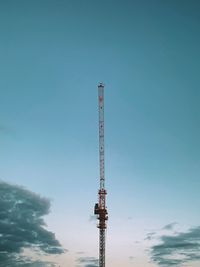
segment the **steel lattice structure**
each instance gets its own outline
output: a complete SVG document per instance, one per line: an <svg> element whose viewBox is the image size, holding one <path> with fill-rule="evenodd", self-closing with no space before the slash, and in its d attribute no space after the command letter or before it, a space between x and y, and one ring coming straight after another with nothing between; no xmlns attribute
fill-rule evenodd
<svg viewBox="0 0 200 267"><path fill-rule="evenodd" d="M107 193L105 189L105 180L104 163L105 159L104 158L104 86L101 82L98 86L98 90L99 122L99 150L100 172L100 188L98 193L99 197L99 202L95 204L94 214L97 215L97 219L99 220L98 224L99 232L99 267L105 267L105 240L106 226L107 228L106 222L108 219L108 214L106 206L106 195Z"/></svg>

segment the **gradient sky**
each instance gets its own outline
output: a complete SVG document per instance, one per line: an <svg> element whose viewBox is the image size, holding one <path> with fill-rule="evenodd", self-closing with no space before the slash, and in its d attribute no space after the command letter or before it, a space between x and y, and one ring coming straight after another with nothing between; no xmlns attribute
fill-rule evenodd
<svg viewBox="0 0 200 267"><path fill-rule="evenodd" d="M0 178L9 183L21 185L52 200L51 214L45 218L48 226L69 252L56 258L62 267L77 267L78 257L98 257L98 233L94 220L90 218L93 213L93 206L97 199L99 169L98 162L98 134L97 83L102 80L105 84L105 137L107 202L109 213L107 237L107 266L118 266L152 267L161 266L155 261L151 261L153 241L146 238L151 231L158 236L164 231L175 231L183 232L200 225L199 209L200 205L199 191L200 185L200 107L200 74L200 2L196 0L135 0L129 1L97 0L0 0L0 173ZM194 267L200 264L197 262L189 261L189 266ZM162 227L175 222L168 230Z"/></svg>

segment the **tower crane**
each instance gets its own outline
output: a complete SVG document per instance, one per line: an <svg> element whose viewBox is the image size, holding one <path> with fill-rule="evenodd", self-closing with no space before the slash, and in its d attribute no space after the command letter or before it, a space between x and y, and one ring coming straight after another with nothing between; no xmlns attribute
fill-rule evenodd
<svg viewBox="0 0 200 267"><path fill-rule="evenodd" d="M106 195L107 193L105 187L105 180L104 163L105 159L104 158L104 85L103 83L99 83L98 88L98 97L99 119L99 156L100 178L100 187L98 193L98 203L95 204L94 210L94 214L97 215L98 223L97 227L99 228L99 267L105 267L105 236L107 225L106 223L108 219L108 214L106 204Z"/></svg>

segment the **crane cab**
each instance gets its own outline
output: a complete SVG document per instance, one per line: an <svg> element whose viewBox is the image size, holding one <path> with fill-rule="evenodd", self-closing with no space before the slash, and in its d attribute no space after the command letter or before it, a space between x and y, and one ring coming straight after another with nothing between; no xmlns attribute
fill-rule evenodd
<svg viewBox="0 0 200 267"><path fill-rule="evenodd" d="M99 208L98 203L96 203L94 209L94 213L95 215L99 214Z"/></svg>

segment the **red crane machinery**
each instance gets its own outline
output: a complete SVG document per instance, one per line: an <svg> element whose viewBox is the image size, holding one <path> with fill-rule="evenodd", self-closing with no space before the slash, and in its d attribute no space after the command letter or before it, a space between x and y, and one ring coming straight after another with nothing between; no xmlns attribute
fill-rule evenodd
<svg viewBox="0 0 200 267"><path fill-rule="evenodd" d="M108 219L108 214L106 206L106 195L107 193L105 189L105 183L104 162L104 85L103 83L99 83L98 88L98 96L99 118L99 150L100 172L100 188L98 192L98 194L99 198L98 203L95 204L94 213L97 217L98 221L99 221L97 226L99 229L99 267L105 267L105 237L106 229L107 227L106 222Z"/></svg>

